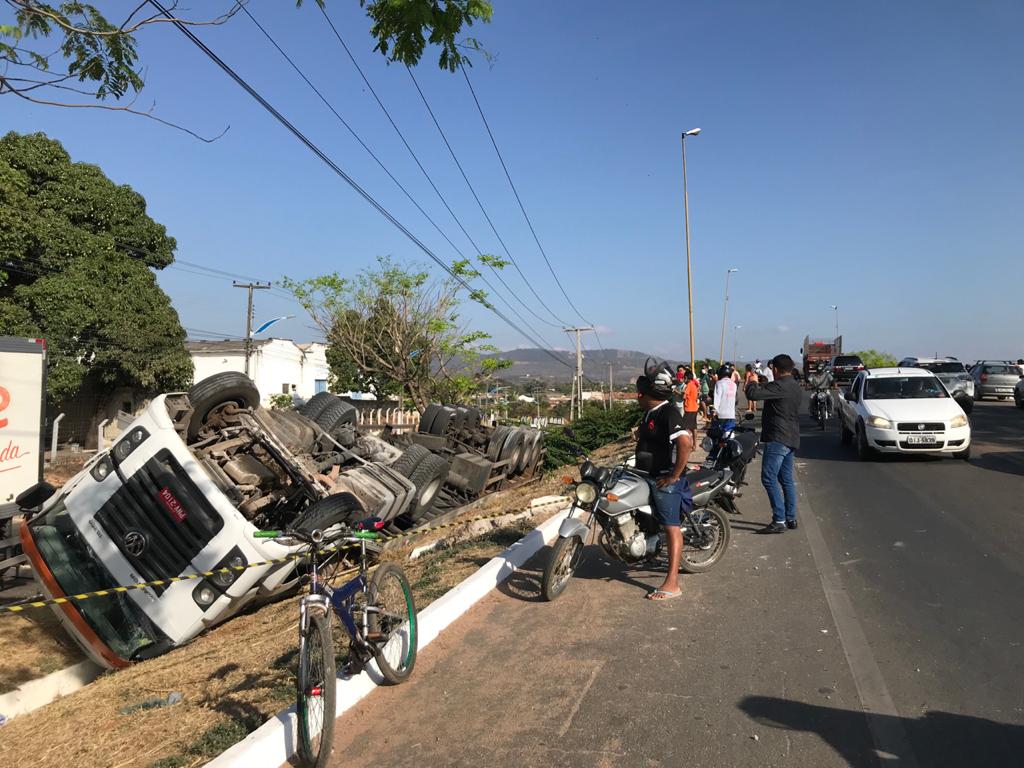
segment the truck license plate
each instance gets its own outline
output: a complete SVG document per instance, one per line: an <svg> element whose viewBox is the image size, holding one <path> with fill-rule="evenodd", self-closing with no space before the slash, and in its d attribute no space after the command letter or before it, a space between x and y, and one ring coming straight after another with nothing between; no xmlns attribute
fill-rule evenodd
<svg viewBox="0 0 1024 768"><path fill-rule="evenodd" d="M919 435L915 436L908 436L907 440L908 444L931 444L937 442L935 436L931 435Z"/></svg>

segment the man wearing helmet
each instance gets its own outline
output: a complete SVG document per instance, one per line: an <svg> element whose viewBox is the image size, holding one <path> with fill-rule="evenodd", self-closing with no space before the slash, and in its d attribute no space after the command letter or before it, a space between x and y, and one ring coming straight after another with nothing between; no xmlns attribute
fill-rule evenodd
<svg viewBox="0 0 1024 768"><path fill-rule="evenodd" d="M668 568L664 583L646 596L652 600L665 600L680 596L681 592L678 582L678 574L683 546L681 515L684 508L688 510L692 508L692 498L685 476L686 462L693 448L693 437L684 426L679 410L667 403L672 394L673 378L671 370L663 364L646 366L646 373L638 378L636 382L638 401L644 413L638 432L636 455L637 469L648 472L655 481L656 487L654 494L657 517L664 529L668 552Z"/></svg>

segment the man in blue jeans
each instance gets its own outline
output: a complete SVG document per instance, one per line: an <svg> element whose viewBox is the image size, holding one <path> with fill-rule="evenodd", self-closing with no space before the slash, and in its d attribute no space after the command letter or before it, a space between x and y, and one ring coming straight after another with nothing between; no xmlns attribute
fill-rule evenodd
<svg viewBox="0 0 1024 768"><path fill-rule="evenodd" d="M778 534L797 527L797 494L793 471L795 450L799 447L799 411L805 395L793 377L794 361L789 355L779 354L769 362L769 368L774 375L774 380L765 384L751 383L744 391L748 400L763 401L761 441L765 444L762 459L762 482L767 492L772 507L772 521L758 532L765 534Z"/></svg>

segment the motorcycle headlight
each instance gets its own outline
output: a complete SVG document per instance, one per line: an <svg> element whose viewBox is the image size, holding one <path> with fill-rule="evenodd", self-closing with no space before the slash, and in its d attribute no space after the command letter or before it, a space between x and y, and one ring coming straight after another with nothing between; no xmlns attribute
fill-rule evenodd
<svg viewBox="0 0 1024 768"><path fill-rule="evenodd" d="M591 504L596 501L598 494L598 490L593 484L586 482L581 482L575 486L575 495L578 502L585 504Z"/></svg>
<svg viewBox="0 0 1024 768"><path fill-rule="evenodd" d="M967 426L968 422L966 415L956 415L950 422L950 428L957 428Z"/></svg>
<svg viewBox="0 0 1024 768"><path fill-rule="evenodd" d="M873 416L868 418L867 423L871 426L884 429L891 429L893 425L891 421L885 418L878 416Z"/></svg>
<svg viewBox="0 0 1024 768"><path fill-rule="evenodd" d="M714 445L713 441L709 436L705 436L701 443L701 448L707 453L713 449Z"/></svg>

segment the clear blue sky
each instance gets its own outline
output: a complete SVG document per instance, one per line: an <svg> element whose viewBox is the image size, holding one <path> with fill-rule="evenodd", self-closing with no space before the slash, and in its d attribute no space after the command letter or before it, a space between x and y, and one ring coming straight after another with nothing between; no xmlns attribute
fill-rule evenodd
<svg viewBox="0 0 1024 768"><path fill-rule="evenodd" d="M1017 2L663 2L495 0L494 23L471 30L497 58L492 67L480 61L471 75L541 239L582 314L604 329L604 346L643 349L677 359L688 347L679 134L698 125L704 133L687 142L698 355L718 355L725 269L735 266L726 355L732 357L732 326L739 323L739 358L797 352L804 335L830 334L835 303L847 348L877 348L896 354L954 354L963 358L1024 356L1021 331L1022 231L1024 204L1024 4ZM212 146L130 115L30 107L8 97L0 100L1 128L45 132L63 142L76 160L92 162L145 195L152 215L178 239L178 258L265 279L357 270L380 255L422 262L426 259L175 31L164 27L148 30L139 44L149 77L140 105L155 101L157 114L208 134L232 128ZM443 257L455 255L242 15L223 27L198 31L202 37ZM314 7L278 0L254 0L250 7L456 242L469 246L424 181ZM537 290L566 321L575 320L549 275L513 200L461 77L439 72L430 52L417 74L513 254ZM457 213L484 249L501 253L403 71L376 54L356 0L329 0L336 23ZM245 294L223 282L168 269L160 277L187 327L241 334ZM492 333L501 347L530 345L482 309L470 310L466 319ZM258 293L257 321L297 310L285 300ZM277 335L312 338L303 318L280 324ZM567 347L565 334L533 321L552 346ZM511 268L504 277L532 306L537 304Z"/></svg>

